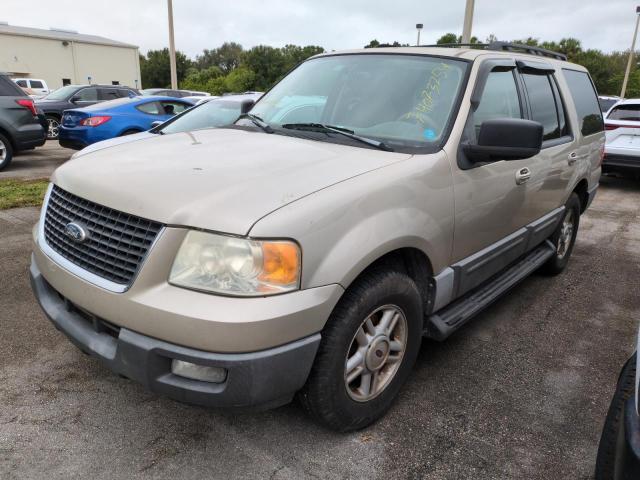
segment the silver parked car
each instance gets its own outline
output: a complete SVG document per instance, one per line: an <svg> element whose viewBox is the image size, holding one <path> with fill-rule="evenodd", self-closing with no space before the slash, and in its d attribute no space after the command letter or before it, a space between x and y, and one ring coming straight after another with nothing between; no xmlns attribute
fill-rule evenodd
<svg viewBox="0 0 640 480"><path fill-rule="evenodd" d="M551 275L561 272L569 261L582 214L596 195L604 144L603 118L589 74L583 67L566 62L560 54L497 43L484 49L410 47L369 49L323 54L305 61L270 90L232 127L181 132L97 150L72 160L55 171L34 236L31 284L45 313L80 349L102 360L109 368L155 391L179 400L206 406L271 408L289 402L297 394L306 410L325 425L343 431L365 427L385 413L409 376L424 336L442 341L529 274L540 269Z"/></svg>

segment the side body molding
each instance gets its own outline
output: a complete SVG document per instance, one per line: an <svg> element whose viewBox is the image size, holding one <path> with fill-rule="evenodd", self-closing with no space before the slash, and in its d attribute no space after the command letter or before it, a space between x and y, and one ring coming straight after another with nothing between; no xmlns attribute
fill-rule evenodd
<svg viewBox="0 0 640 480"><path fill-rule="evenodd" d="M435 291L433 307L433 312L436 312L448 304L481 284L539 245L553 233L562 217L565 207L561 206L535 221L493 244L468 257L461 260L443 270L434 277Z"/></svg>

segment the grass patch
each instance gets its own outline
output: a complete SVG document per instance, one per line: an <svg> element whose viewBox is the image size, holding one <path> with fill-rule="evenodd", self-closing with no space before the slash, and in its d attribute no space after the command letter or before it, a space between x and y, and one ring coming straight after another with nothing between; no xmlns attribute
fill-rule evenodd
<svg viewBox="0 0 640 480"><path fill-rule="evenodd" d="M41 206L49 181L45 179L37 179L35 180L0 180L0 210L19 207L34 206Z"/></svg>

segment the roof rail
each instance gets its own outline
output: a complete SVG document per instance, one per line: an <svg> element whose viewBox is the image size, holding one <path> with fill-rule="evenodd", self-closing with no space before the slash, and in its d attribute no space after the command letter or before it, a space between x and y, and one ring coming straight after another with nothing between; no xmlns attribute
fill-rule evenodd
<svg viewBox="0 0 640 480"><path fill-rule="evenodd" d="M528 54L548 57L560 60L567 61L567 56L564 54L545 49L540 47L496 41L489 44L488 49L491 50L514 51L519 51L521 50Z"/></svg>
<svg viewBox="0 0 640 480"><path fill-rule="evenodd" d="M564 54L539 47L506 42L496 41L497 42L485 43L468 43L464 44L460 43L450 43L427 45L419 45L422 47L434 47L457 48L464 47L497 51L521 51L528 54L553 58L558 60L567 61L567 56Z"/></svg>

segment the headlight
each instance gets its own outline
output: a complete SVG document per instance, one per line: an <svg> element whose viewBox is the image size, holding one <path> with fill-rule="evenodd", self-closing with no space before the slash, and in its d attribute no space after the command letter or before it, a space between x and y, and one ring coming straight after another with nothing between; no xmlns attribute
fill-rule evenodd
<svg viewBox="0 0 640 480"><path fill-rule="evenodd" d="M169 280L171 284L188 288L229 295L246 296L261 296L291 291L299 288L301 261L300 249L295 242L283 240L254 240L195 231L190 231L185 238L173 263Z"/></svg>

